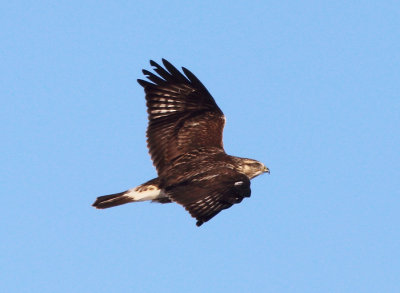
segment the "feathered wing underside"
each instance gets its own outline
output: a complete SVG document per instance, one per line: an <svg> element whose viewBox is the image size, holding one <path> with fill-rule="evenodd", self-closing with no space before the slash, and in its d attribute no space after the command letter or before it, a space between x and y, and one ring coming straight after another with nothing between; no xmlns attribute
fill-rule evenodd
<svg viewBox="0 0 400 293"><path fill-rule="evenodd" d="M215 147L223 149L222 136L225 119L223 114L208 91L195 75L188 70L183 68L184 75L180 72L171 64L167 61L162 59L165 69L155 62L150 60L150 62L158 76L144 69L143 72L151 82L138 79L139 84L143 86L145 90L148 112L149 123L147 131L147 141L151 157L156 168L160 175L167 165L174 159L192 150L207 147Z"/></svg>
<svg viewBox="0 0 400 293"><path fill-rule="evenodd" d="M247 176L228 168L218 170L213 170L206 173L202 173L188 181L175 186L167 187L166 192L170 199L184 206L185 208L197 221L196 225L199 226L211 219L221 211L230 207L234 204L241 202L244 197L249 197L251 193L250 186L250 181Z"/></svg>

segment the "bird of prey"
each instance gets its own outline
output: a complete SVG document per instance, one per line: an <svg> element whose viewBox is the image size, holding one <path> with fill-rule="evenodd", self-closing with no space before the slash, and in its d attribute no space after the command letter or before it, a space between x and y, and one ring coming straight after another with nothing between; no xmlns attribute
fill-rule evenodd
<svg viewBox="0 0 400 293"><path fill-rule="evenodd" d="M200 226L211 219L221 211L241 202L246 197L250 197L250 179L270 170L263 164L256 160L231 156L225 153L222 138L225 121L224 115L209 92L196 76L186 68L182 67L183 74L166 60L162 59L163 67L151 60L150 64L156 74L146 70L142 71L149 81L138 79L138 83L144 88L148 115L147 144L152 161L158 173L158 177L131 189L118 193L98 197L93 206L99 209L103 209L131 202L148 201L163 203L175 202L181 205L197 220L196 225Z"/></svg>

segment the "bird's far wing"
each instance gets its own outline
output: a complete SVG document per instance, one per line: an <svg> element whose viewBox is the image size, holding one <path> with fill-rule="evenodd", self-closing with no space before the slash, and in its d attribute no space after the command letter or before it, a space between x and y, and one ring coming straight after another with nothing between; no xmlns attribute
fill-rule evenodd
<svg viewBox="0 0 400 293"><path fill-rule="evenodd" d="M199 226L211 219L221 211L230 207L234 204L239 203L246 197L250 197L251 192L250 187L250 180L243 174L228 168L218 170L214 170L200 174L193 178L180 184L166 188L166 192L170 199L184 206L191 216L197 219L196 225Z"/></svg>
<svg viewBox="0 0 400 293"><path fill-rule="evenodd" d="M146 95L149 123L147 131L147 141L150 155L159 174L160 175L169 162L183 154L195 149L212 147L223 149L222 136L225 119L223 114L208 91L195 75L185 68L182 67L184 75L180 72L169 62L164 59L162 59L165 69L155 62L149 61L157 75L145 70L142 72L148 77L149 81L139 79L138 81L144 88Z"/></svg>

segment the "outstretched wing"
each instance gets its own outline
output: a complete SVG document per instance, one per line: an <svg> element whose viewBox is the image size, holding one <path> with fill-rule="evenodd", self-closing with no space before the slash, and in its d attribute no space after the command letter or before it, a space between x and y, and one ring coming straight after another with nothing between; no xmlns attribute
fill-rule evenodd
<svg viewBox="0 0 400 293"><path fill-rule="evenodd" d="M184 206L185 208L197 221L196 225L199 226L211 219L221 211L230 207L234 204L239 203L246 197L250 197L251 192L250 187L250 180L243 174L228 168L214 170L200 174L189 180L180 184L166 188L166 192L170 199Z"/></svg>
<svg viewBox="0 0 400 293"><path fill-rule="evenodd" d="M184 75L180 72L170 63L166 60L162 59L165 69L155 62L150 60L150 62L158 76L144 69L143 72L151 82L139 79L138 81L144 88L146 95L149 123L147 131L147 141L150 155L157 170L161 175L165 167L173 160L183 154L199 148L208 148L210 147L223 149L222 136L225 119L223 114L208 91L195 75L185 68L182 68Z"/></svg>

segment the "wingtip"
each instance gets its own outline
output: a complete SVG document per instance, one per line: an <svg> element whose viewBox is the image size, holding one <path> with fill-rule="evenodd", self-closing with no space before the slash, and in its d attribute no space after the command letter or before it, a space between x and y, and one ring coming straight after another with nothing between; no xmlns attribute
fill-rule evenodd
<svg viewBox="0 0 400 293"><path fill-rule="evenodd" d="M158 63L151 59L150 62L149 60L151 66L157 67L161 67L160 66ZM167 64L171 64L167 59L163 58L161 58L161 60L164 65Z"/></svg>
<svg viewBox="0 0 400 293"><path fill-rule="evenodd" d="M145 88L150 85L150 83L146 81L141 79L137 79L137 81L139 84L140 85Z"/></svg>
<svg viewBox="0 0 400 293"><path fill-rule="evenodd" d="M154 60L150 60L150 65L154 67L158 67L159 66L158 63L157 64Z"/></svg>
<svg viewBox="0 0 400 293"><path fill-rule="evenodd" d="M166 66L171 65L171 63L167 60L164 58L161 59L163 64Z"/></svg>
<svg viewBox="0 0 400 293"><path fill-rule="evenodd" d="M193 75L193 73L185 67L182 67L182 71L186 74L185 75L189 77L189 76Z"/></svg>

